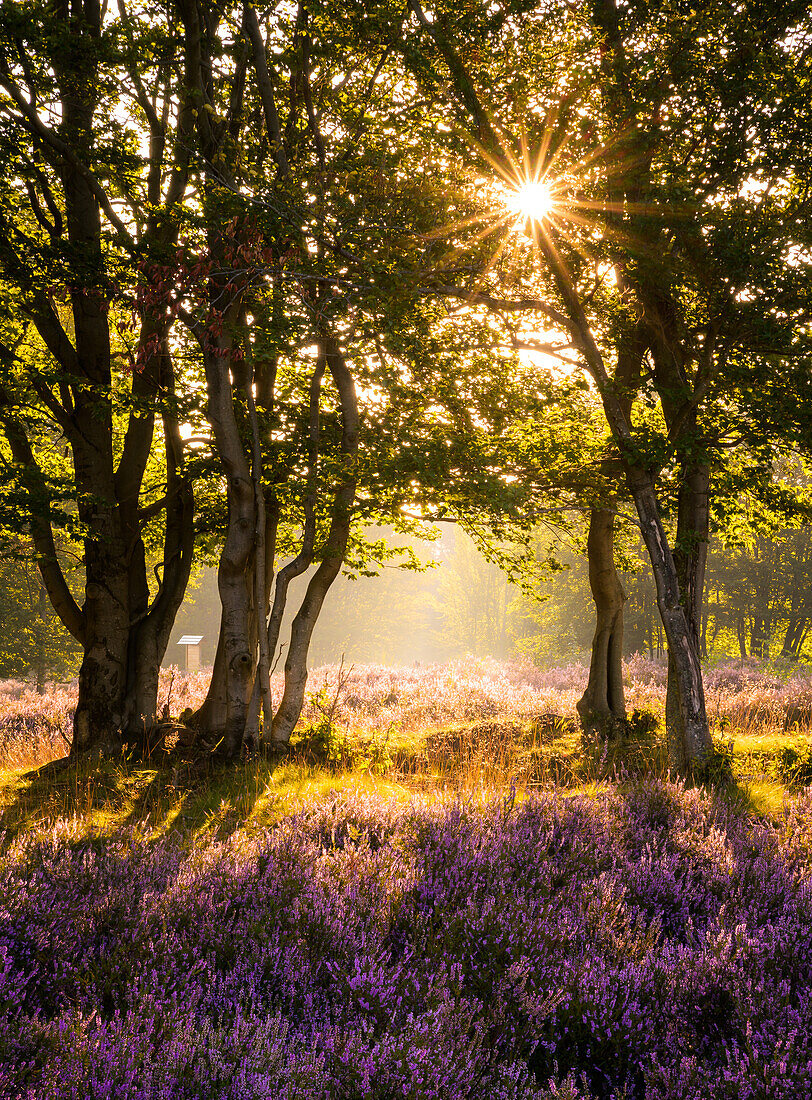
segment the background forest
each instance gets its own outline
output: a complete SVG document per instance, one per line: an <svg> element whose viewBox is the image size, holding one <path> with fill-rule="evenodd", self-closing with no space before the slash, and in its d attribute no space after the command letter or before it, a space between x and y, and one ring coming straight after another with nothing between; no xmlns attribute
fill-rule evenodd
<svg viewBox="0 0 812 1100"><path fill-rule="evenodd" d="M389 566L373 577L340 576L331 591L313 635L309 657L314 667L340 662L394 665L442 661L465 656L526 657L542 667L588 661L595 624L584 548L560 536L543 544L538 556L548 565L537 572L532 589L511 583L500 566L486 559L460 528L439 529L436 541L410 541L415 556L425 567L419 572ZM714 662L732 658L754 658L791 665L810 660L809 640L812 623L812 528L803 525L755 535L747 545L726 546L716 538L710 544L700 643L703 659ZM29 560L3 562L3 621L9 625L0 662L0 675L44 684L75 678L82 655L53 612ZM625 606L624 655L664 656L665 641L657 610L656 593L639 540L633 535L623 549L621 576L627 599ZM199 655L203 665L211 665L215 656L220 610L215 567L202 567L192 575L163 663L183 667L186 653L176 640L184 634L203 634Z"/></svg>

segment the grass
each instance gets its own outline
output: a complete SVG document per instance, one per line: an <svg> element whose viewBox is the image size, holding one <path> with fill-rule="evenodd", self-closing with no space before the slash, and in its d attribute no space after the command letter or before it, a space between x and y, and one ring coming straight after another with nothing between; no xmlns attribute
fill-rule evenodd
<svg viewBox="0 0 812 1100"><path fill-rule="evenodd" d="M495 721L466 722L374 738L335 726L329 732L306 728L295 735L289 755L279 761L259 756L233 763L168 758L148 764L123 758L100 765L79 761L60 773L22 768L0 770L0 827L8 840L22 831L45 831L61 820L79 821L88 833L103 834L146 821L157 835L170 832L187 839L206 833L222 839L238 829L269 826L315 800L346 792L367 793L406 804L412 798L486 800L513 786L520 800L529 792L560 787L572 793L598 790L611 777L667 776L667 752L660 727L639 738L585 749L574 723ZM733 737L733 786L727 794L751 814L777 821L795 785L780 777L781 755L798 737L771 735Z"/></svg>
<svg viewBox="0 0 812 1100"><path fill-rule="evenodd" d="M145 821L158 833L227 835L234 830L273 823L304 804L334 792L365 791L403 802L415 797L472 799L514 788L519 795L558 786L570 791L585 790L613 776L667 776L668 765L663 733L664 669L656 663L633 657L627 664L627 701L642 714L634 735L622 742L584 748L574 708L585 672L578 666L544 672L522 664L485 660L398 670L379 667L321 669L310 678L313 688L288 756L274 761L259 756L230 765L160 754L148 764L122 759L91 767L81 761L57 775L35 768L65 753L74 695L70 685L38 697L18 683L0 684L0 827L9 837L28 829L48 829L61 819L81 821L89 832L104 832ZM788 795L812 780L812 741L808 714L812 688L802 673L790 682L776 677L767 669L739 663L709 672L709 711L715 736L731 761L734 783L728 794L750 813L777 821ZM164 675L162 693L176 712L200 702L206 690L206 672L183 676L172 669Z"/></svg>

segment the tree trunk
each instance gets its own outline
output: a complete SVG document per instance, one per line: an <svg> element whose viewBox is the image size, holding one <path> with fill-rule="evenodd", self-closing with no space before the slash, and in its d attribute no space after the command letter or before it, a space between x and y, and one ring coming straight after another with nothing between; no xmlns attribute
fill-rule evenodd
<svg viewBox="0 0 812 1100"><path fill-rule="evenodd" d="M699 627L701 622L710 522L709 496L710 472L706 465L696 465L684 472L679 492L678 521L674 560L690 633L698 655L700 651ZM671 765L681 772L686 768L689 758L686 754L688 744L682 712L679 703L679 674L673 653L669 646L667 691L666 696L666 729Z"/></svg>
<svg viewBox="0 0 812 1100"><path fill-rule="evenodd" d="M754 615L751 633L750 644L750 656L754 658L763 659L768 659L770 652L770 625L765 617Z"/></svg>
<svg viewBox="0 0 812 1100"><path fill-rule="evenodd" d="M122 724L127 676L127 653L129 626L126 605L127 583L126 572L114 560L114 555L87 550L85 556L87 575L85 608L86 618L85 648L79 675L78 699L74 717L74 734L71 747L71 755L91 750L107 754L116 752L122 745Z"/></svg>
<svg viewBox="0 0 812 1100"><path fill-rule="evenodd" d="M590 585L596 609L596 628L593 640L588 685L577 705L585 735L606 738L616 733L626 717L622 667L623 607L626 598L614 563L614 512L607 509L594 508L591 513L587 547Z"/></svg>
<svg viewBox="0 0 812 1100"><path fill-rule="evenodd" d="M805 617L797 616L790 619L784 639L780 656L785 659L795 660L799 658L801 646L805 637L809 620Z"/></svg>
<svg viewBox="0 0 812 1100"><path fill-rule="evenodd" d="M683 728L685 769L700 768L712 747L706 712L698 646L685 609L674 559L668 541L651 472L638 464L630 419L624 406L624 400L608 375L604 361L573 283L552 239L543 230L536 241L552 273L569 317L571 334L599 391L606 418L625 470L627 484L638 514L642 536L651 562L657 593L657 601L669 651L674 657L678 705Z"/></svg>
<svg viewBox="0 0 812 1100"><path fill-rule="evenodd" d="M224 755L231 757L240 752L247 720L254 665L254 644L250 625L255 621L251 564L254 550L255 512L253 485L233 407L231 388L228 378L228 358L206 355L209 393L209 413L227 484L228 520L227 531L218 571L218 586L221 603L221 638L217 649L222 659L216 669L224 679L225 712L216 726L208 725L207 732L221 742ZM215 683L213 678L212 686L223 702L223 685Z"/></svg>
<svg viewBox="0 0 812 1100"><path fill-rule="evenodd" d="M321 563L308 585L305 596L291 627L291 640L285 667L285 689L273 722L272 737L273 742L287 744L301 713L307 679L307 654L314 627L327 593L342 565L348 542L358 477L357 462L359 435L359 411L354 381L336 340L323 332L322 339L325 360L339 395L341 410L342 434L341 443L342 475L334 495L330 528Z"/></svg>
<svg viewBox="0 0 812 1100"><path fill-rule="evenodd" d="M130 578L126 551L116 499L114 479L112 413L110 400L109 335L99 304L93 301L74 306L74 314L85 314L76 326L77 347L91 385L76 397L77 417L84 426L82 436L73 443L79 517L85 526L84 557L86 575L84 612L85 618L84 654L80 672L71 753L93 750L107 754L121 747L127 673L127 656L130 626L129 601ZM98 315L89 316L94 306Z"/></svg>
<svg viewBox="0 0 812 1100"><path fill-rule="evenodd" d="M45 693L47 669L46 650L47 610L47 594L44 585L40 583L38 594L37 609L37 615L35 623L36 670L36 692L41 695Z"/></svg>
<svg viewBox="0 0 812 1100"><path fill-rule="evenodd" d="M672 704L676 709L682 739L674 745L675 765L680 771L701 770L704 760L713 749L706 712L697 636L683 602L676 565L668 543L651 477L647 472L630 467L627 477L640 522L641 530L651 562L657 591L657 601L668 647L670 679L672 686ZM676 720L672 715L672 729Z"/></svg>
<svg viewBox="0 0 812 1100"><path fill-rule="evenodd" d="M742 617L736 618L736 629L737 639L739 647L741 660L746 660L748 655L746 641L746 624Z"/></svg>

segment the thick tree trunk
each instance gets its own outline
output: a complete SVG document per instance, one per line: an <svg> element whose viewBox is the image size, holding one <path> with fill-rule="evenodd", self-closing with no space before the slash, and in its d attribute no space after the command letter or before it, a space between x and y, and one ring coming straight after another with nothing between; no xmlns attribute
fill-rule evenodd
<svg viewBox="0 0 812 1100"><path fill-rule="evenodd" d="M706 465L697 465L684 472L679 494L677 533L674 560L689 628L698 655L700 650L699 630L701 621L710 524L709 492L710 488L710 471ZM670 759L673 767L680 771L685 769L690 758L687 754L687 740L679 698L679 674L674 655L669 647L668 676L666 698L666 729Z"/></svg>
<svg viewBox="0 0 812 1100"><path fill-rule="evenodd" d="M209 391L209 413L226 480L228 509L227 532L218 570L218 586L221 603L221 636L218 649L221 659L217 669L225 684L212 682L212 688L219 698L218 705L208 708L207 735L216 737L224 755L231 757L240 752L247 721L252 682L255 641L250 627L255 620L251 563L253 559L255 527L255 505L252 479L234 412L231 389L228 377L228 357L207 355L207 376ZM217 725L211 724L217 711ZM224 702L225 714L220 706Z"/></svg>
<svg viewBox="0 0 812 1100"><path fill-rule="evenodd" d="M227 684L225 663L226 659L225 634L221 615L218 639L209 686L204 701L188 722L206 739L216 743L221 738L226 727L228 709L227 704Z"/></svg>
<svg viewBox="0 0 812 1100"><path fill-rule="evenodd" d="M594 508L591 513L587 547L590 585L596 609L596 628L593 640L588 685L577 706L585 734L589 736L609 737L616 733L626 718L622 668L623 606L626 598L615 566L614 555L614 512L607 509Z"/></svg>
<svg viewBox="0 0 812 1100"><path fill-rule="evenodd" d="M127 595L127 575L121 564L121 543L116 549L101 553L91 548L85 552L87 575L85 609L86 620L85 647L79 675L78 696L74 719L74 733L71 749L72 754L93 750L106 754L117 751L122 745L122 725L127 677L127 655L129 628L126 599Z"/></svg>
<svg viewBox="0 0 812 1100"><path fill-rule="evenodd" d="M86 578L84 612L85 622L84 644L71 752L98 751L102 753L115 752L121 745L128 668L127 656L130 626L129 599L130 578L126 551L116 499L114 479L112 415L110 400L109 335L99 302L74 304L74 314L82 317L77 326L77 348L92 384L76 398L77 415L85 430L73 445L79 517L85 526L84 557Z"/></svg>

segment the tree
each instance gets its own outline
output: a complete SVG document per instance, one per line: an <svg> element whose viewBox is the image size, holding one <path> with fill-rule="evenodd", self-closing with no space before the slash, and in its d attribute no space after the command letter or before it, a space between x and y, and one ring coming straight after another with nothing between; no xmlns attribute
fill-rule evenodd
<svg viewBox="0 0 812 1100"><path fill-rule="evenodd" d="M743 377L753 378L767 358L783 373L800 377L806 348L802 325L808 309L808 265L796 250L804 238L803 142L808 129L806 5L723 7L711 2L687 11L678 6L616 5L610 0L579 6L550 4L507 13L435 5L431 18L414 0L404 50L422 87L445 99L459 129L468 133L468 162L477 156L518 192L524 182L544 177L552 203L546 214L527 219L543 267L524 285L558 312L556 326L567 333L599 397L650 558L671 662L668 725L674 763L698 768L711 748L699 664L698 625L708 533L710 472L714 445L727 427L731 406L744 407ZM676 538L672 544L657 490L664 472L677 480L680 496ZM653 396L661 417L659 428L639 412ZM753 200L745 185L763 173L764 187ZM794 247L795 266L788 272L785 256ZM599 543L607 560L609 526ZM458 138L455 155L467 155ZM494 277L488 295L499 296Z"/></svg>
<svg viewBox="0 0 812 1100"><path fill-rule="evenodd" d="M216 23L195 0L183 0L186 70L197 108L195 136L202 176L199 261L184 265L194 275L173 305L197 338L206 368L209 416L224 474L229 511L218 575L224 614L209 695L193 722L229 756L258 739L262 710L262 736L269 743L286 744L302 709L311 634L327 593L353 546L353 531L373 522L428 518L440 506L450 516L485 517L494 530L518 521L528 491L508 482L507 469L522 461L519 443L512 450L496 439L508 419L500 405L505 377L515 374L515 352L495 351L492 326L484 315L472 318L463 337L455 336L445 309L426 295L423 243L454 195L431 161L413 167L426 150L424 132L407 121L393 134L390 116L402 76L380 34L366 38L307 3L263 20L249 4ZM271 707L268 668L277 646L291 582L313 569L291 626L282 699ZM516 381L516 414L541 402L537 392L522 392Z"/></svg>
<svg viewBox="0 0 812 1100"><path fill-rule="evenodd" d="M176 211L188 185L191 103L171 97L177 42L171 26L130 16L122 0L115 20L92 0L71 0L55 7L32 3L5 4L0 25L0 158L0 269L3 281L2 343L0 347L0 423L16 468L16 484L42 579L53 606L83 650L72 752L115 749L125 740L148 744L155 721L158 669L189 572L193 547L192 492L179 424L187 414L175 394L175 368L169 340L171 317L145 307L139 295L139 260L173 246L177 235ZM66 524L82 539L85 586L81 606L68 585L55 547L60 524ZM143 535L144 524L156 516L163 527L162 571L157 591L150 592ZM151 486L144 484L158 420L163 437L162 473ZM64 445L67 478L54 479L49 466L54 447ZM141 136L148 136L148 153L141 154Z"/></svg>

